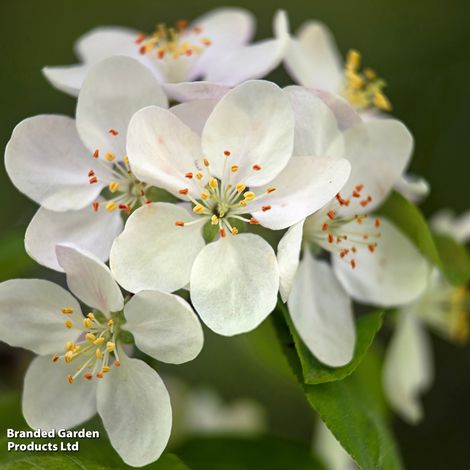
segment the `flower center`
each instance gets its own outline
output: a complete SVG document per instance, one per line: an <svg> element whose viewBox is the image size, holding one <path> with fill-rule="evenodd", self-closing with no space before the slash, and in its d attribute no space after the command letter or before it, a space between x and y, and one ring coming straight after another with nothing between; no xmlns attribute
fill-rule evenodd
<svg viewBox="0 0 470 470"><path fill-rule="evenodd" d="M209 160L203 157L201 166L200 161L195 162L195 172L190 171L185 174L186 179L193 181L197 192L188 188L181 188L178 193L193 203L193 212L201 217L192 222L175 221L175 225L182 227L197 223L208 222L219 227L219 233L221 237L225 237L228 230L233 236L238 233L237 227L232 226L233 220L239 220L256 226L260 222L254 217L244 217L253 207L253 203L258 201L267 195L275 191L276 187L270 187L258 195L247 187L243 181L238 181L236 176L240 169L238 165L227 166L231 154L230 150L224 150L225 159L222 179L215 178L211 173ZM271 209L271 205L264 205L259 208L257 204L256 209L265 212ZM251 171L257 172L263 170L260 165L256 164L251 166Z"/></svg>
<svg viewBox="0 0 470 470"><path fill-rule="evenodd" d="M352 192L350 198L345 199L338 193L333 203L324 211L312 218L313 222L309 221L305 224L305 236L311 241L318 244L327 251L336 254L342 259L349 263L353 269L358 265L354 256L359 249L367 249L370 253L374 253L378 245L377 241L380 237L380 219L376 218L372 220L368 218L367 214L356 214L352 216L344 216L338 215L338 210L344 206L348 207L352 204L357 204L363 209L372 201L372 197L363 195L364 185L357 185Z"/></svg>
<svg viewBox="0 0 470 470"><path fill-rule="evenodd" d="M355 50L350 50L347 56L344 75L345 74L342 94L357 110L364 110L372 108L377 108L383 111L391 111L392 107L390 102L383 91L387 83L378 76L374 70L370 68L366 68L360 72L361 60L361 56L359 52Z"/></svg>
<svg viewBox="0 0 470 470"><path fill-rule="evenodd" d="M139 46L139 52L143 55L154 51L157 58L162 59L166 57L177 59L183 56L191 56L194 54L201 54L205 48L211 45L211 39L201 36L202 30L199 26L193 27L190 31L188 28L188 22L185 20L179 20L172 28L163 23L158 24L154 32L149 35L143 33L138 36L135 41Z"/></svg>
<svg viewBox="0 0 470 470"><path fill-rule="evenodd" d="M96 184L100 180L107 184L106 190L102 194L107 200L104 204L107 211L112 212L118 209L128 214L137 206L152 202L147 198L146 193L150 186L138 180L131 171L128 157L125 155L122 161L117 161L115 153L107 151L102 156L97 148L92 155L99 165L98 176L94 169L90 169L88 173L89 184ZM97 212L102 204L98 200L92 203L93 211ZM110 135L119 135L118 130L110 129Z"/></svg>
<svg viewBox="0 0 470 470"><path fill-rule="evenodd" d="M119 331L118 325L111 319L98 320L91 311L83 320L83 334L81 338L78 342L67 342L65 346L65 351L62 355L54 354L51 361L56 362L60 360L64 360L66 364L77 364L75 372L67 375L67 380L71 385L77 377L82 374L86 380L91 380L94 376L101 379L107 373L111 370L111 365L120 366L120 362L116 348L116 338ZM69 315L73 314L73 308L69 307L63 307L61 311L65 315ZM71 319L65 321L65 327L70 329L74 326Z"/></svg>

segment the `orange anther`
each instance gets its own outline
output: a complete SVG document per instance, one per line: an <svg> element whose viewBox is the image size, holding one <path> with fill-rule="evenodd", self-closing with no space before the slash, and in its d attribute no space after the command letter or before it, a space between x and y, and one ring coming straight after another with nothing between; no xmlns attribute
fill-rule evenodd
<svg viewBox="0 0 470 470"><path fill-rule="evenodd" d="M162 49L157 52L157 56L159 59L163 59L165 55L165 51Z"/></svg>
<svg viewBox="0 0 470 470"><path fill-rule="evenodd" d="M131 210L131 206L127 204L119 204L118 207L121 211L126 212L128 214L130 214Z"/></svg>
<svg viewBox="0 0 470 470"><path fill-rule="evenodd" d="M255 171L259 171L261 170L261 166L257 164L256 164L252 166L252 169Z"/></svg>
<svg viewBox="0 0 470 470"><path fill-rule="evenodd" d="M369 244L368 247L369 251L372 253L374 252L377 246L377 244Z"/></svg>
<svg viewBox="0 0 470 470"><path fill-rule="evenodd" d="M143 55L146 53L146 47L147 46L143 45L139 48L139 53Z"/></svg>
<svg viewBox="0 0 470 470"><path fill-rule="evenodd" d="M183 221L176 221L175 224L176 226L183 227L185 224L185 222Z"/></svg>
<svg viewBox="0 0 470 470"><path fill-rule="evenodd" d="M322 231L327 231L329 226L327 223L323 223L322 227Z"/></svg>
<svg viewBox="0 0 470 470"><path fill-rule="evenodd" d="M147 36L143 33L141 33L136 37L135 42L136 44L140 44L145 38Z"/></svg>
<svg viewBox="0 0 470 470"><path fill-rule="evenodd" d="M189 172L185 174L185 177L189 179L192 179L193 177L193 173L191 172Z"/></svg>
<svg viewBox="0 0 470 470"><path fill-rule="evenodd" d="M271 205L264 205L266 206L262 206L262 211L265 212L270 210L271 209Z"/></svg>
<svg viewBox="0 0 470 470"><path fill-rule="evenodd" d="M98 182L98 180L96 176L92 176L94 177L89 178L89 182L90 184L94 184Z"/></svg>
<svg viewBox="0 0 470 470"><path fill-rule="evenodd" d="M99 149L96 149L93 153L93 158L99 158Z"/></svg>
<svg viewBox="0 0 470 470"><path fill-rule="evenodd" d="M231 155L231 152L228 150L224 150L224 152L223 152L226 157L227 157Z"/></svg>
<svg viewBox="0 0 470 470"><path fill-rule="evenodd" d="M96 376L97 378L102 379L104 377L103 373L97 373Z"/></svg>
<svg viewBox="0 0 470 470"><path fill-rule="evenodd" d="M83 377L88 380L91 380L93 376L91 373L85 373Z"/></svg>
<svg viewBox="0 0 470 470"><path fill-rule="evenodd" d="M362 195L359 194L361 193L355 190L353 190L352 195L352 197L358 198Z"/></svg>
<svg viewBox="0 0 470 470"><path fill-rule="evenodd" d="M350 262L352 269L355 269L356 267L356 262L353 258Z"/></svg>
<svg viewBox="0 0 470 470"><path fill-rule="evenodd" d="M375 219L374 224L375 227L378 228L381 226L381 222L380 219Z"/></svg>
<svg viewBox="0 0 470 470"><path fill-rule="evenodd" d="M177 19L176 25L179 30L183 30L187 28L188 22L186 19L179 19L178 21Z"/></svg>
<svg viewBox="0 0 470 470"><path fill-rule="evenodd" d="M115 366L118 367L121 365L120 361L116 360L114 363Z"/></svg>
<svg viewBox="0 0 470 470"><path fill-rule="evenodd" d="M358 185L356 185L355 190L359 192L363 189L364 185L360 184Z"/></svg>
<svg viewBox="0 0 470 470"><path fill-rule="evenodd" d="M333 234L329 233L331 234L328 234L328 241L329 243L333 243L334 242L334 238Z"/></svg>
<svg viewBox="0 0 470 470"><path fill-rule="evenodd" d="M187 195L189 191L189 189L187 188L183 188L185 189L181 189L177 192L179 192L179 194L183 195Z"/></svg>
<svg viewBox="0 0 470 470"><path fill-rule="evenodd" d="M95 213L96 212L99 210L100 203L97 201L96 201L92 203L92 207Z"/></svg>
<svg viewBox="0 0 470 470"><path fill-rule="evenodd" d="M351 249L352 252L355 253L357 252L357 249L354 245Z"/></svg>
<svg viewBox="0 0 470 470"><path fill-rule="evenodd" d="M266 190L266 192L270 194L271 193L277 190L276 189L275 187L271 187Z"/></svg>
<svg viewBox="0 0 470 470"><path fill-rule="evenodd" d="M220 228L219 232L221 237L224 237L222 238L226 237L226 232L224 228L222 228L224 227Z"/></svg>
<svg viewBox="0 0 470 470"><path fill-rule="evenodd" d="M256 218L252 217L249 222L252 225L259 225L260 223Z"/></svg>
<svg viewBox="0 0 470 470"><path fill-rule="evenodd" d="M120 133L117 130L113 129L109 129L109 131L108 131L111 135L116 136Z"/></svg>
<svg viewBox="0 0 470 470"><path fill-rule="evenodd" d="M329 219L334 220L335 218L335 214L334 210L331 210L327 212L327 215Z"/></svg>

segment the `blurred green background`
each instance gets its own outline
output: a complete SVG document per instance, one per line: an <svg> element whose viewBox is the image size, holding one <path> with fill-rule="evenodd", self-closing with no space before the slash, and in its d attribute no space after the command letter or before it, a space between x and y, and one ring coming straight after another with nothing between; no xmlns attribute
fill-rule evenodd
<svg viewBox="0 0 470 470"><path fill-rule="evenodd" d="M249 8L258 19L257 37L270 37L272 16L278 7L288 10L293 32L304 21L311 18L322 20L331 28L343 53L353 46L361 51L366 64L376 69L390 83L387 92L394 106L394 114L408 125L415 137L416 149L411 169L431 182L432 192L422 207L427 216L442 207L450 207L460 212L470 207L469 87L470 67L470 2L466 0L371 0L341 1L271 0L270 2L234 1L229 4ZM75 100L51 88L40 73L43 66L74 63L73 43L81 34L98 25L123 25L150 32L157 21L173 22L181 17L191 19L208 10L225 4L207 0L168 2L145 0L2 0L0 4L0 145L4 148L15 125L25 117L43 113L62 113L73 115ZM436 364L436 384L424 399L426 418L419 426L411 427L396 419L394 425L407 469L470 469L470 347L454 347L434 337ZM207 352L192 365L182 367L180 371L190 382L215 384L227 399L241 395L259 398L267 407L274 432L309 442L311 430L311 414L300 393L281 372L269 367L244 344L250 337L233 341L209 335ZM37 267L23 256L21 237L36 207L16 190L9 181L2 166L0 170L1 217L0 222L0 275L2 279L15 275L22 277L43 276L58 279L57 275ZM0 388L4 391L21 387L21 369L29 358L1 344ZM287 74L278 69L270 77L282 85L290 83Z"/></svg>

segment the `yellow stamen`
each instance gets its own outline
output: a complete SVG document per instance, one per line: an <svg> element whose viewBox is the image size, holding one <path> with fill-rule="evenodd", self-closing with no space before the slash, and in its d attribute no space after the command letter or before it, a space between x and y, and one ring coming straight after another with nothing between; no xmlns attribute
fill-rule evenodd
<svg viewBox="0 0 470 470"><path fill-rule="evenodd" d="M243 196L244 196L245 200L250 201L254 199L255 195L255 193L251 191L247 191L249 192L245 192Z"/></svg>
<svg viewBox="0 0 470 470"><path fill-rule="evenodd" d="M119 188L119 183L115 181L111 181L113 182L109 183L108 187L111 193L112 193L116 192Z"/></svg>
<svg viewBox="0 0 470 470"><path fill-rule="evenodd" d="M114 153L109 151L105 153L105 157L107 161L111 161L110 162L115 160L115 158L116 158Z"/></svg>
<svg viewBox="0 0 470 470"><path fill-rule="evenodd" d="M94 342L96 340L96 336L92 333L87 333L85 336L86 339L90 342Z"/></svg>
<svg viewBox="0 0 470 470"><path fill-rule="evenodd" d="M103 337L98 337L94 342L93 340L93 344L98 346L102 344L105 340L105 338Z"/></svg>
<svg viewBox="0 0 470 470"><path fill-rule="evenodd" d="M65 323L66 328L71 329L73 326L73 324L71 320L67 320Z"/></svg>
<svg viewBox="0 0 470 470"><path fill-rule="evenodd" d="M108 212L112 212L117 209L118 206L117 205L114 201L109 201L106 205L105 207Z"/></svg>
<svg viewBox="0 0 470 470"><path fill-rule="evenodd" d="M204 174L200 172L197 172L195 175L196 178L200 180L203 178Z"/></svg>
<svg viewBox="0 0 470 470"><path fill-rule="evenodd" d="M209 186L214 189L216 189L218 187L218 183L217 179L213 178L212 177L209 181Z"/></svg>
<svg viewBox="0 0 470 470"><path fill-rule="evenodd" d="M74 313L74 309L71 307L63 307L61 310L62 313L65 314L72 314Z"/></svg>
<svg viewBox="0 0 470 470"><path fill-rule="evenodd" d="M107 342L106 347L107 351L109 352L113 352L115 349L115 343L113 342Z"/></svg>
<svg viewBox="0 0 470 470"><path fill-rule="evenodd" d="M83 321L83 326L88 329L90 329L91 328L93 323L91 319L87 318L86 317Z"/></svg>
<svg viewBox="0 0 470 470"><path fill-rule="evenodd" d="M202 192L201 195L201 199L206 200L210 197L208 193L204 192Z"/></svg>
<svg viewBox="0 0 470 470"><path fill-rule="evenodd" d="M193 212L197 214L201 214L204 213L205 209L201 204L197 204L197 205L193 207Z"/></svg>
<svg viewBox="0 0 470 470"><path fill-rule="evenodd" d="M214 225L218 225L219 221L219 219L216 214L212 215L211 220L211 224Z"/></svg>
<svg viewBox="0 0 470 470"><path fill-rule="evenodd" d="M232 165L231 168L231 172L235 173L236 172L239 170L239 166L237 165Z"/></svg>
<svg viewBox="0 0 470 470"><path fill-rule="evenodd" d="M246 188L246 185L244 183L240 182L238 183L237 183L235 187L236 189L239 193L243 192Z"/></svg>
<svg viewBox="0 0 470 470"><path fill-rule="evenodd" d="M97 359L101 359L103 357L103 353L102 353L101 349L96 349L96 350L95 354Z"/></svg>

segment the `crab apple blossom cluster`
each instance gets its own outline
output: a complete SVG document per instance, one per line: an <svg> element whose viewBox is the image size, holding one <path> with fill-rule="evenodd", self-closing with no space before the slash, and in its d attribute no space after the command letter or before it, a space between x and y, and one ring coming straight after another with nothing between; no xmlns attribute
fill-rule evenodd
<svg viewBox="0 0 470 470"><path fill-rule="evenodd" d="M361 55L352 49L343 64L330 32L318 22L307 23L295 37L290 34L286 12L275 13L272 38L251 43L255 24L251 14L237 7L211 11L192 22L181 20L171 27L161 22L148 34L120 27L100 27L77 40L78 65L45 67L43 73L53 86L77 98L75 117L45 114L23 120L14 130L5 152L5 168L14 185L40 206L25 232L25 249L41 265L65 274L70 293L52 282L34 279L9 280L0 284L0 339L12 346L27 348L37 354L25 376L22 410L29 426L46 429L75 427L98 412L113 446L127 464L141 467L159 458L172 430L170 397L159 375L143 360L131 357L138 350L159 361L177 364L193 360L204 346L200 320L215 333L229 337L251 331L264 321L280 301L286 303L295 329L310 352L325 366L342 367L353 359L356 343L354 303L399 309L397 329L387 354L384 380L393 408L414 420L421 414L416 394L430 384L430 358L422 326L426 323L455 338L462 338L469 294L452 289L395 222L380 214L381 205L395 189L412 201L427 195L427 183L406 174L413 152L413 136L402 122L385 114L393 108L385 92L385 82L370 68L361 69ZM283 88L262 78L283 63L296 84ZM455 235L455 222L441 217L439 225L451 225ZM406 369L401 363L411 360L415 367ZM79 301L89 307L83 316Z"/></svg>

